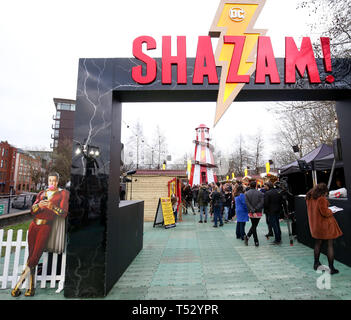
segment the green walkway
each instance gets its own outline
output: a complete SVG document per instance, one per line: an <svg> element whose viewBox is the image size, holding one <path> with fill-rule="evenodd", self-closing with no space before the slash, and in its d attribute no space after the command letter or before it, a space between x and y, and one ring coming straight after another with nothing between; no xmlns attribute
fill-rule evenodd
<svg viewBox="0 0 351 320"><path fill-rule="evenodd" d="M252 238L247 247L243 241L235 238L235 230L236 224L232 222L217 228L213 228L211 223L198 223L199 215L183 215L183 222L178 223L177 228L167 229L160 227L153 228L153 223L144 223L144 245L143 249L116 284L105 299L110 300L119 299L123 300L136 299L148 300L169 299L221 300L225 299L238 300L255 300L338 299L347 300L351 299L351 268L339 262L335 261L335 266L341 273L330 276L330 288L319 289L317 283L327 285L329 280L323 282L317 278L326 275L312 270L313 258L313 250L295 241L293 246L290 246L286 223L281 223L282 235L282 244L278 246L270 245L272 239L268 240L263 236L267 230L265 219L261 220L258 229L260 244L259 248L254 246ZM28 298L21 295L18 299L57 299L64 300L63 291L57 295L54 289L39 289L33 298ZM10 290L0 290L0 299L15 299L10 296ZM321 263L327 265L327 259L325 255L321 255ZM249 221L246 226L246 232L251 225Z"/></svg>

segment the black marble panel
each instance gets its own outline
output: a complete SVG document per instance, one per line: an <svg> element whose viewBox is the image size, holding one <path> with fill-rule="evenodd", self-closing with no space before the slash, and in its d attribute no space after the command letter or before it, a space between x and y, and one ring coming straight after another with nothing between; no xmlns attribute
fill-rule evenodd
<svg viewBox="0 0 351 320"><path fill-rule="evenodd" d="M97 60L84 60L80 60L79 68L72 161L70 199L68 221L66 278L64 292L66 297L89 297L104 296L106 292L106 258L107 216L112 214L108 207L108 201L113 199L118 203L118 189L113 192L109 188L111 140L112 104L112 90L111 90L113 70L111 62L105 59ZM90 150L99 151L99 155L90 154ZM79 146L81 153L75 154Z"/></svg>
<svg viewBox="0 0 351 320"><path fill-rule="evenodd" d="M109 227L106 257L106 288L107 292L111 289L118 279L119 279L130 264L143 247L143 234L144 212L144 201L131 201L125 200L120 202L118 214L113 215L108 223Z"/></svg>
<svg viewBox="0 0 351 320"><path fill-rule="evenodd" d="M346 187L348 192L348 197L351 202L351 130L350 126L351 122L351 95L350 93L348 100L342 100L336 102L336 110L338 118L338 125L341 144L343 161L344 165L344 170Z"/></svg>

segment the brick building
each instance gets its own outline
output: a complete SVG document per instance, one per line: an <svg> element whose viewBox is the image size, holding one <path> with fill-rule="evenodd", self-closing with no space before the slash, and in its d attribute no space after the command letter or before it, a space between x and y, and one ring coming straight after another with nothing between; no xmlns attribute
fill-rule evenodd
<svg viewBox="0 0 351 320"><path fill-rule="evenodd" d="M51 148L54 149L58 147L67 139L72 141L73 137L74 119L75 110L76 102L75 100L64 99L58 98L53 99L55 105L56 111L55 115L53 116L54 122L51 129L54 129L54 133L51 136L53 143L51 144Z"/></svg>
<svg viewBox="0 0 351 320"><path fill-rule="evenodd" d="M16 189L16 193L35 191L38 187L38 182L34 181L34 177L36 174L41 172L41 161L40 157L36 157L28 152L21 149L17 149L15 164L14 177L14 184Z"/></svg>
<svg viewBox="0 0 351 320"><path fill-rule="evenodd" d="M17 149L11 145L6 141L1 141L0 144L0 194L5 194L14 193L15 189L15 164Z"/></svg>
<svg viewBox="0 0 351 320"><path fill-rule="evenodd" d="M27 152L35 157L40 159L40 169L39 180L37 183L37 189L39 190L43 189L47 186L48 180L48 175L52 169L53 161L52 156L53 152L51 151L27 151Z"/></svg>

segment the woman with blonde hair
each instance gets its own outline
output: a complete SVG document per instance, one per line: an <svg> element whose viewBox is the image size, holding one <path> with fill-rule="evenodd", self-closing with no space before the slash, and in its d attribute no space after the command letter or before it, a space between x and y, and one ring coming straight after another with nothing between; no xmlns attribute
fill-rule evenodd
<svg viewBox="0 0 351 320"><path fill-rule="evenodd" d="M334 268L334 257L333 240L339 237L343 234L336 220L333 215L333 213L329 208L329 203L327 199L328 189L325 183L319 183L306 194L306 200L309 224L312 237L315 239L314 256L314 270L317 270L321 264L319 260L322 242L326 240L327 242L327 256L331 275L340 272Z"/></svg>

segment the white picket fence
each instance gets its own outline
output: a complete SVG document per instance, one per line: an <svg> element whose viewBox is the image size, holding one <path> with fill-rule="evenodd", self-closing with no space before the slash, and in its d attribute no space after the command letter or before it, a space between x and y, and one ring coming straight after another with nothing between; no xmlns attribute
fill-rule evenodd
<svg viewBox="0 0 351 320"><path fill-rule="evenodd" d="M0 289L14 288L21 274L25 267L28 256L28 242L27 244L28 230L26 234L26 240L22 241L23 230L17 230L17 239L13 239L13 230L9 229L7 232L7 238L4 242L4 230L0 229L0 252L2 252L5 247L5 256L1 257L0 272ZM51 275L47 275L48 271L48 253L44 252L41 258L40 262L42 262L42 270L41 275L37 275L38 266L36 269L35 286L36 288L40 282L40 288L46 288L49 281L50 288L55 288L58 280L58 287L55 293L58 293L62 291L64 284L65 277L66 251L62 255L60 275L56 275L58 260L58 254L53 252ZM28 288L29 282L27 277L26 281L23 283L22 288Z"/></svg>

